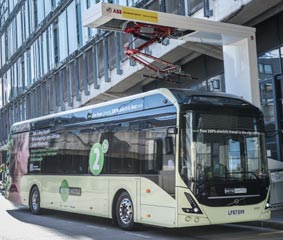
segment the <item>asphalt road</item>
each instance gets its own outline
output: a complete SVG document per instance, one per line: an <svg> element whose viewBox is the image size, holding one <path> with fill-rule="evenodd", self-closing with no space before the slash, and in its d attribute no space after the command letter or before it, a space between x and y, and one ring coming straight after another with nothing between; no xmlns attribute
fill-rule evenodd
<svg viewBox="0 0 283 240"><path fill-rule="evenodd" d="M259 240L264 239L283 239L283 231L268 228L254 227L247 225L241 225L231 224L179 229L173 229L159 228L139 225L135 231L126 232L120 229L116 226L112 224L111 220L81 215L71 214L55 211L46 211L43 215L37 216L31 214L27 208L17 208L14 206L1 195L0 198L0 240L54 240L71 239L88 240L92 239L97 240L143 240L148 239L161 240L192 240L203 240L207 239L211 240L215 239L219 240L226 239L232 240L241 239L255 239Z"/></svg>

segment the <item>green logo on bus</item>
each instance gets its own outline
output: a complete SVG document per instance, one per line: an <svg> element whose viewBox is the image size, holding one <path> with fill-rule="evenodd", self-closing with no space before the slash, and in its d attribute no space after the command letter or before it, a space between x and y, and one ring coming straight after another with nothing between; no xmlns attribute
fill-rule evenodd
<svg viewBox="0 0 283 240"><path fill-rule="evenodd" d="M69 196L69 186L68 181L64 179L61 184L59 191L61 196L61 199L65 202L66 202Z"/></svg>
<svg viewBox="0 0 283 240"><path fill-rule="evenodd" d="M64 179L61 184L59 190L60 195L62 200L65 202L68 200L69 196L81 196L82 192L82 189L77 187L70 187L68 181L65 179Z"/></svg>
<svg viewBox="0 0 283 240"><path fill-rule="evenodd" d="M109 147L109 143L108 140L104 140L102 144L98 143L96 143L92 146L89 157L89 168L92 174L95 175L99 175L101 172L103 168L104 162L104 154L108 151Z"/></svg>

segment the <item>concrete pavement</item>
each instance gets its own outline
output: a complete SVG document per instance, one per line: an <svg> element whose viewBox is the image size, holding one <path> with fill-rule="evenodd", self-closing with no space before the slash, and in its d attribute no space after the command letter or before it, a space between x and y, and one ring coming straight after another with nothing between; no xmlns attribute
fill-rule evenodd
<svg viewBox="0 0 283 240"><path fill-rule="evenodd" d="M269 220L261 221L256 221L241 223L241 224L254 226L261 227L276 229L278 229L283 230L283 207L282 209L278 209L274 210L271 211L271 217Z"/></svg>
<svg viewBox="0 0 283 240"><path fill-rule="evenodd" d="M249 222L241 223L240 224L248 225L260 227L270 228L283 230L283 208L279 209L275 209L271 211L271 217L269 220L261 221L253 221ZM1 191L0 189L0 193L3 195L4 195L4 191Z"/></svg>

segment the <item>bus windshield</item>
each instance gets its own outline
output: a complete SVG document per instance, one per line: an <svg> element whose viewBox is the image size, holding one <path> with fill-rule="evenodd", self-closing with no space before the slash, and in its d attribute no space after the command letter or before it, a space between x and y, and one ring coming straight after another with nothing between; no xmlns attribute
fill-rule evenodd
<svg viewBox="0 0 283 240"><path fill-rule="evenodd" d="M268 173L265 154L264 143L264 137L262 120L252 116L246 116L227 114L228 115L221 114L190 111L184 114L185 122L183 132L184 145L183 168L181 174L185 177L191 188L198 197L203 200L222 199L227 199L238 194L249 194L249 196L260 196L262 191L258 188L258 192L254 192L255 189L251 189L244 183L251 182L257 183L260 181L268 179Z"/></svg>

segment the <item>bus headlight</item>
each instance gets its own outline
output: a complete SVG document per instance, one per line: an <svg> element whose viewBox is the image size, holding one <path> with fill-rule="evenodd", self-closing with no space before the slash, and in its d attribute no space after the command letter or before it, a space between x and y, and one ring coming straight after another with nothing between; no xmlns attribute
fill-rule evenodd
<svg viewBox="0 0 283 240"><path fill-rule="evenodd" d="M194 210L193 211L196 213L200 212L198 211L200 210L196 207L192 209Z"/></svg>
<svg viewBox="0 0 283 240"><path fill-rule="evenodd" d="M196 202L193 198L189 193L186 192L184 193L191 206L191 208L182 208L183 211L187 213L202 214L203 214L200 208Z"/></svg>

